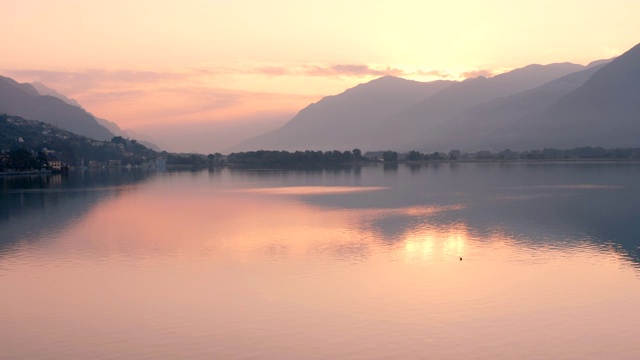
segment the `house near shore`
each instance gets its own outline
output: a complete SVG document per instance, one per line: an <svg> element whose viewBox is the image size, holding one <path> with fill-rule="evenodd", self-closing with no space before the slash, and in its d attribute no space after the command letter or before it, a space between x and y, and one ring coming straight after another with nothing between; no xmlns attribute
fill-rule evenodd
<svg viewBox="0 0 640 360"><path fill-rule="evenodd" d="M54 170L60 171L61 170L63 165L61 160L49 160L48 162L50 167Z"/></svg>

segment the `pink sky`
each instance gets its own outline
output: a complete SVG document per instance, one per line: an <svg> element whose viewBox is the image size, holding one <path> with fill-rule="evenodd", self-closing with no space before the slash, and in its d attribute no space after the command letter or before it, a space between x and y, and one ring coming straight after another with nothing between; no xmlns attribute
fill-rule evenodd
<svg viewBox="0 0 640 360"><path fill-rule="evenodd" d="M640 2L627 0L599 1L550 0L509 2L489 0L371 2L360 0L348 1L247 0L229 1L141 1L4 0L0 6L3 16L0 33L11 35L3 37L3 56L0 60L0 74L25 82L39 81L80 102L89 112L117 123L123 128L153 133L166 142L177 127L200 124L200 131L216 132L229 124L247 123L249 129L264 131L283 123L308 104L385 74L426 81L442 78L456 79L499 72L533 63L573 62L582 64L620 54L637 43L637 21L632 17L640 12ZM188 151L186 138L185 145L174 146L174 150Z"/></svg>

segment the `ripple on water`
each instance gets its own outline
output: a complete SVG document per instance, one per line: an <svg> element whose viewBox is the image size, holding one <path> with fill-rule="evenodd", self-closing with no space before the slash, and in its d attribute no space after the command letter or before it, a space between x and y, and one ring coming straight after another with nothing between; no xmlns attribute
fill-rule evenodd
<svg viewBox="0 0 640 360"><path fill-rule="evenodd" d="M120 193L97 205L93 203L46 232L29 232L0 250L0 288L6 290L0 300L0 349L11 358L261 358L346 359L431 358L443 359L640 358L636 336L640 314L635 310L640 299L638 262L631 248L620 241L604 241L605 236L553 206L595 201L592 190L610 190L599 185L553 185L559 182L603 182L563 173L553 182L538 169L503 168L469 174L467 166L450 167L432 167L417 173L363 170L365 176L331 179L340 186L319 186L300 177L294 186L235 191L242 186L274 185L273 177L262 183L259 175L216 178L215 187L201 175L172 174L135 191ZM552 186L533 189L547 195L519 194L495 202L495 190L529 182ZM326 196L341 200L327 204L317 200ZM571 198L550 195L558 193L572 192ZM630 201L624 210L634 210L635 202ZM377 202L361 201L373 194ZM363 196L342 196L361 191ZM361 183L363 188L342 185Z"/></svg>

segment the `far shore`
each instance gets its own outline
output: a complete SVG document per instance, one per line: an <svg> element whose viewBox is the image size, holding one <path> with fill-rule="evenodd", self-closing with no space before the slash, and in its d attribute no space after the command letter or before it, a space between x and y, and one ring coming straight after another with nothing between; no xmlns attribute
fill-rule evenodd
<svg viewBox="0 0 640 360"><path fill-rule="evenodd" d="M52 174L52 170L43 170L45 171L40 170L37 170L33 171L16 171L0 172L0 176L23 176L42 175L48 175Z"/></svg>
<svg viewBox="0 0 640 360"><path fill-rule="evenodd" d="M167 165L167 171L184 171L203 170L209 168L226 168L250 170L324 169L340 167L367 166L390 166L402 164L409 165L472 164L533 164L548 163L561 164L565 163L569 164L576 163L606 164L625 163L640 163L640 159L618 159L596 158L575 158L573 159L465 159L451 160L447 159L439 160L406 160L390 161L386 162L382 161L363 161L328 163L273 164L214 163L207 166L173 165ZM60 172L49 170L34 170L32 171L10 171L0 172L0 177L32 176L41 175L52 175ZM128 169L123 166L122 167L98 168L98 170ZM70 167L72 170L81 168Z"/></svg>

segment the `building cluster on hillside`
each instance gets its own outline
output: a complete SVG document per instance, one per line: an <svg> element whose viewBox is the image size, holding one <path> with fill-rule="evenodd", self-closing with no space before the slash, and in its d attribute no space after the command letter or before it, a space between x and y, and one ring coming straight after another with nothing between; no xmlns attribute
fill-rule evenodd
<svg viewBox="0 0 640 360"><path fill-rule="evenodd" d="M129 164L123 165L121 160L112 160L102 161L92 160L88 162L85 166L89 168L110 168L110 169L123 167L128 168L143 168L155 170L160 171L166 171L166 158L160 157L138 165L133 165Z"/></svg>

